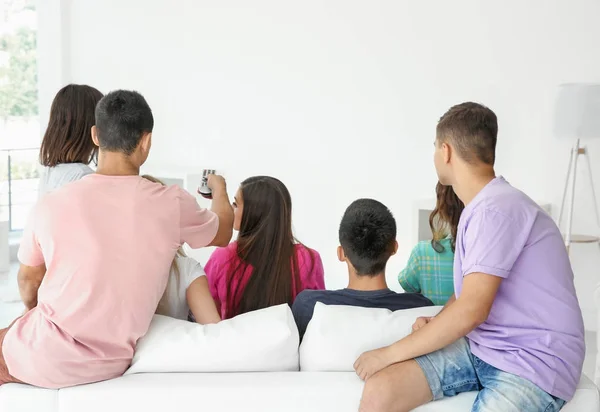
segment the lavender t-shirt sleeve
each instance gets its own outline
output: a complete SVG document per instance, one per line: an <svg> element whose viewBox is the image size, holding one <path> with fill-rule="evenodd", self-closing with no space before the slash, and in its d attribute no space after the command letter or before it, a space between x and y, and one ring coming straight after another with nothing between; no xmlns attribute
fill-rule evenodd
<svg viewBox="0 0 600 412"><path fill-rule="evenodd" d="M522 251L527 235L526 228L519 225L512 218L492 210L484 209L474 213L467 224L463 240L464 254L462 261L462 277L466 276L472 273L483 273L504 278L508 277L513 266Z"/></svg>

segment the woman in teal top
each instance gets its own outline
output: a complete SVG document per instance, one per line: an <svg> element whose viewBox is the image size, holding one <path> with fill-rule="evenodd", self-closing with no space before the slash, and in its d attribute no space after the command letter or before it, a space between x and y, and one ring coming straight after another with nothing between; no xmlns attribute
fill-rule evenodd
<svg viewBox="0 0 600 412"><path fill-rule="evenodd" d="M443 186L438 182L436 189L437 200L435 208L430 215L429 222L434 238L430 241L421 241L416 245L411 253L407 266L398 276L399 283L406 292L420 293L438 305L444 305L454 292L453 275L453 266L456 234L460 217L465 205L458 199L451 186Z"/></svg>

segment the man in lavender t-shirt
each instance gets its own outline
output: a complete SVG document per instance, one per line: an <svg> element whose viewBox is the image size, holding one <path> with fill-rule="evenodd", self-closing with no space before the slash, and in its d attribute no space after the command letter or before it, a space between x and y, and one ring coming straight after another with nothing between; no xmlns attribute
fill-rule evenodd
<svg viewBox="0 0 600 412"><path fill-rule="evenodd" d="M472 411L557 411L572 398L580 377L585 351L583 322L573 283L573 274L561 234L552 219L527 196L496 175L494 169L496 140L498 127L496 116L490 109L475 103L464 103L451 108L438 122L434 162L441 184L451 185L465 205L458 228L454 269L455 295L435 318L418 318L411 335L387 347L365 353L354 363L357 374L366 381L360 411L407 411L427 402L469 391L480 391L473 406Z"/></svg>

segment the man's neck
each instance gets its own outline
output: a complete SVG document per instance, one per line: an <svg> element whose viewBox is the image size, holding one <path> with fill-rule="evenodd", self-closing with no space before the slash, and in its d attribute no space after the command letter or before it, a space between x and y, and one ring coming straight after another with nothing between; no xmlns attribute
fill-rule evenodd
<svg viewBox="0 0 600 412"><path fill-rule="evenodd" d="M458 197L466 206L475 198L480 191L496 177L493 167L488 167L474 168L466 166L457 173L455 184L452 185L454 191Z"/></svg>
<svg viewBox="0 0 600 412"><path fill-rule="evenodd" d="M357 275L354 273L349 273L349 283L347 287L348 289L364 291L372 291L386 289L388 288L384 272L376 275L371 276L365 275Z"/></svg>
<svg viewBox="0 0 600 412"><path fill-rule="evenodd" d="M98 165L96 173L104 175L115 176L139 175L140 167L134 164L129 157L121 153L109 152L99 153Z"/></svg>

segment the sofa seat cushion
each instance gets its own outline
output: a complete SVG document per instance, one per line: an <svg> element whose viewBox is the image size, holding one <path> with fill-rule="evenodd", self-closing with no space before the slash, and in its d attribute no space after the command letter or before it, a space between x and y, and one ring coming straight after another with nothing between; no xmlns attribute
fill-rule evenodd
<svg viewBox="0 0 600 412"><path fill-rule="evenodd" d="M32 388L22 385L10 384L0 388L0 411L5 412L23 412L27 411L46 412L129 412L133 410L163 411L188 409L227 412L239 411L258 412L357 412L363 384L353 372L278 372L254 373L172 374L135 374L104 382L54 391ZM597 387L584 375L579 386L574 399L565 406L562 412L598 412L600 405ZM477 393L472 392L428 404L415 410L419 412L460 412L469 411Z"/></svg>
<svg viewBox="0 0 600 412"><path fill-rule="evenodd" d="M58 401L59 390L44 389L21 384L5 384L0 387L0 412L59 412Z"/></svg>

